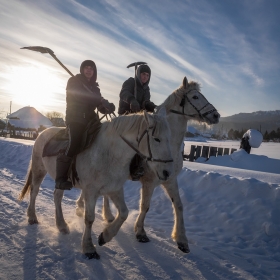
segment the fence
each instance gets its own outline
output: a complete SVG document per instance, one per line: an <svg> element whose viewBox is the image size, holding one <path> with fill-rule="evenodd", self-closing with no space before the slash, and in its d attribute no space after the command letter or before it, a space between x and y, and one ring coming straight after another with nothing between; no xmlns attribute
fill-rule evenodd
<svg viewBox="0 0 280 280"><path fill-rule="evenodd" d="M11 132L6 134L8 135L6 137L21 139L25 139L34 140L37 138L38 134L36 131L9 131Z"/></svg>
<svg viewBox="0 0 280 280"><path fill-rule="evenodd" d="M225 148L221 147L205 146L195 145L191 145L190 152L188 155L184 155L184 159L188 160L192 162L196 160L197 158L202 157L206 158L207 159L211 156L217 157L218 156L229 155L238 149L232 148Z"/></svg>

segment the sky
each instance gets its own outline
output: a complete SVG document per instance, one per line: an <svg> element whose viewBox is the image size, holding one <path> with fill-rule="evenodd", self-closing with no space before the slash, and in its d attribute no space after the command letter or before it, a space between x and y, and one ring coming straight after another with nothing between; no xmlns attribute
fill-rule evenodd
<svg viewBox="0 0 280 280"><path fill-rule="evenodd" d="M152 71L150 85L152 101L159 105L181 84L184 76L201 84L201 91L206 97L219 111L222 117L240 113L248 113L261 110L266 111L280 109L280 66L279 62L280 48L279 30L280 20L279 16L280 2L276 0L234 0L219 1L163 0L147 1L104 0L86 1L63 0L13 1L0 0L0 117L5 117L9 111L13 112L25 106L32 106L42 113L53 111L65 113L65 88L69 75L50 55L19 49L28 46L41 46L50 48L66 67L74 74L78 73L82 61L90 59L95 61L98 69L98 80L103 97L114 103L118 108L119 93L123 82L134 74L134 68L126 68L131 62L142 61L148 63Z"/></svg>
<svg viewBox="0 0 280 280"><path fill-rule="evenodd" d="M173 212L170 200L159 186L153 194L149 211L145 220L145 230L151 242L143 244L136 241L133 227L138 214L140 186L139 182L126 181L124 188L125 200L129 210L129 215L116 236L102 247L96 245L96 249L100 256L100 260L88 260L82 253L81 242L84 226L84 219L75 215L75 202L81 192L77 189L65 191L62 205L65 219L70 229L70 235L60 235L55 225L53 196L54 182L48 175L43 182L36 201L36 210L39 221L38 225L28 225L26 213L29 200L28 196L19 204L17 198L22 188L33 147L34 141L0 137L0 279L7 279L123 279L177 279L208 280L241 279L252 280L257 279L268 280L280 278L280 219L280 149L275 148L278 143L263 143L257 149L259 154L248 154L241 149L228 156L211 158L206 162L185 162L182 170L178 177L178 187L184 210L184 222L191 252L187 254L182 253L170 237L173 224ZM96 217L92 232L93 243L97 245L97 239L105 225L102 219L102 198L98 198L96 209ZM216 141L215 145L225 145L225 142ZM277 159L273 159L267 156L273 153ZM214 144L206 141L206 145Z"/></svg>

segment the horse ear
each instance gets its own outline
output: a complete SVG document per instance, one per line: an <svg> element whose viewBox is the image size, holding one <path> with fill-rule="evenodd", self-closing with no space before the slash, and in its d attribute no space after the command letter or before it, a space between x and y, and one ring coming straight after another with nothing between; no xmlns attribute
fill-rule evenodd
<svg viewBox="0 0 280 280"><path fill-rule="evenodd" d="M158 112L157 110L157 115L164 117L166 117L166 111L165 107L161 107L159 110Z"/></svg>
<svg viewBox="0 0 280 280"><path fill-rule="evenodd" d="M186 89L187 87L188 81L186 77L186 75L183 80L183 88Z"/></svg>

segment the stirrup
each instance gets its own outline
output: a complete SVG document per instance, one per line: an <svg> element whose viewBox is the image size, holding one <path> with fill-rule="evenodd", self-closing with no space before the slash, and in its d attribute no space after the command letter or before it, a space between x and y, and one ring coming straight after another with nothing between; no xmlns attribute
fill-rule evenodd
<svg viewBox="0 0 280 280"><path fill-rule="evenodd" d="M141 165L139 168L138 166L138 169L134 171L134 172L130 174L131 176L132 181L139 181L140 179L144 174L144 169Z"/></svg>

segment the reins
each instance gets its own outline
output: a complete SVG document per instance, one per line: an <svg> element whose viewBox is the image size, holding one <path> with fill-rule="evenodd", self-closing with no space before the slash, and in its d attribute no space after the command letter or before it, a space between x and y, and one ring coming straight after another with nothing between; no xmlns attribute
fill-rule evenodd
<svg viewBox="0 0 280 280"><path fill-rule="evenodd" d="M210 105L214 106L212 104L208 102L200 109L197 108L190 100L187 95L190 92L197 89L192 89L185 93L181 101L180 105L182 108L182 112L175 110L171 109L170 112L177 114L183 115L186 116L193 117L196 115L194 114L186 114L184 110L185 110L185 98L188 101L197 112L199 116L203 119L204 118L209 114L217 110L215 108L206 112L202 114L201 113L202 110L209 105ZM201 92L200 94L202 95Z"/></svg>
<svg viewBox="0 0 280 280"><path fill-rule="evenodd" d="M153 138L154 134L157 124L157 121L155 125L156 126L152 126L145 129L139 138L138 137L136 138L139 148L140 143L146 134L147 136L147 140L149 155L149 157L148 157L143 154L126 139L121 135L120 136L124 141L126 143L144 160L149 161L156 162L160 162L164 163L173 162L173 159L167 160L156 159L154 158L153 157L151 149L150 144L149 130L152 129L152 136Z"/></svg>

